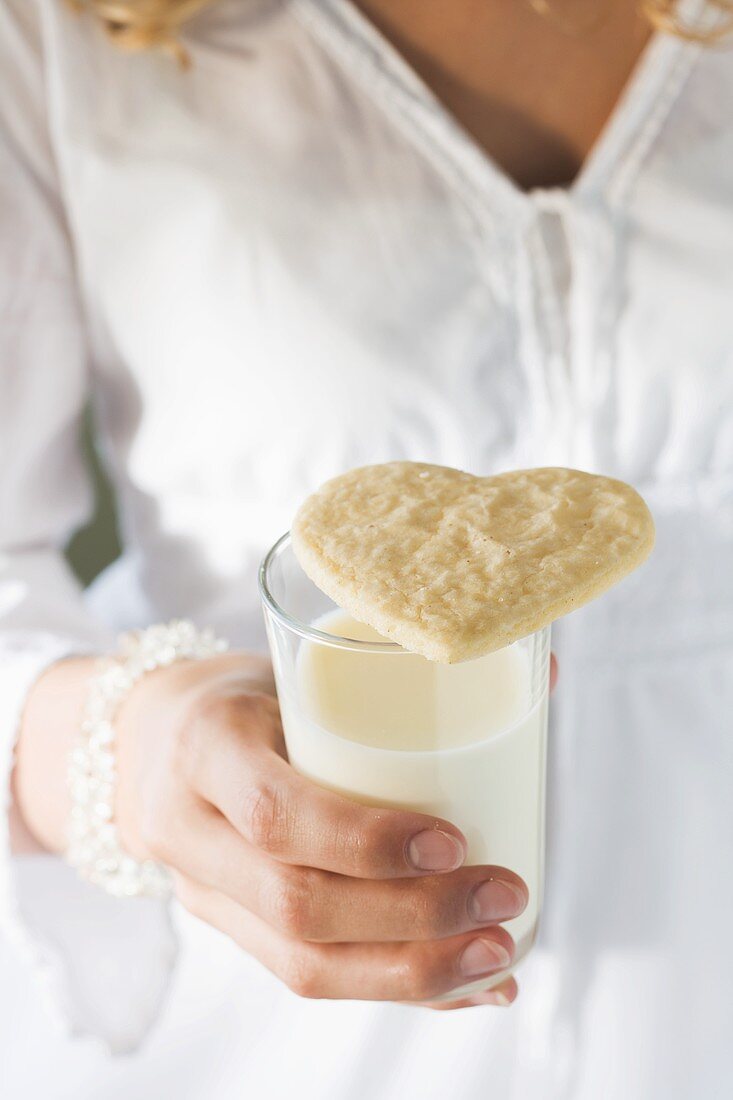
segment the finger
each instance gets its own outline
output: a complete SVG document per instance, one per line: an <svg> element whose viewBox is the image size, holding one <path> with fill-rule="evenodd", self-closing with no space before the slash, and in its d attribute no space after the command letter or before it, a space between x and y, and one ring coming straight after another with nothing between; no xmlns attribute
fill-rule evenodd
<svg viewBox="0 0 733 1100"><path fill-rule="evenodd" d="M187 814L186 833L179 840L173 865L194 880L218 890L282 932L314 942L434 940L514 918L524 910L529 894L521 879L511 871L491 866L462 867L450 875L384 880L359 879L305 866L296 866L273 860L241 837L223 816L203 802Z"/></svg>
<svg viewBox="0 0 733 1100"><path fill-rule="evenodd" d="M496 927L432 942L315 944L286 936L219 892L199 885L177 874L174 882L179 900L195 915L222 931L255 957L299 995L314 998L403 1001L419 1003L432 1000L468 982L506 970L512 964L514 943L504 928Z"/></svg>
<svg viewBox="0 0 733 1100"><path fill-rule="evenodd" d="M421 1007L425 1007L440 1011L448 1011L456 1009L486 1005L501 1007L508 1007L516 998L518 994L518 987L514 978L509 978L488 990L454 1001L435 1001L421 1002Z"/></svg>
<svg viewBox="0 0 733 1100"><path fill-rule="evenodd" d="M243 691L260 692L276 697L276 689L271 658L253 652L232 650L217 658L222 670L227 669L231 692L237 694ZM225 680L220 682L226 691L226 685Z"/></svg>
<svg viewBox="0 0 733 1100"><path fill-rule="evenodd" d="M558 664L557 659L554 653L551 653L550 658L550 671L549 690L552 694L556 686L558 677Z"/></svg>
<svg viewBox="0 0 733 1100"><path fill-rule="evenodd" d="M244 695L216 703L206 722L199 720L191 738L194 762L188 773L195 790L224 814L240 835L272 858L361 878L393 878L454 870L464 862L467 845L462 833L448 821L414 812L368 807L326 789L301 776L270 747L280 728L276 703L267 696Z"/></svg>

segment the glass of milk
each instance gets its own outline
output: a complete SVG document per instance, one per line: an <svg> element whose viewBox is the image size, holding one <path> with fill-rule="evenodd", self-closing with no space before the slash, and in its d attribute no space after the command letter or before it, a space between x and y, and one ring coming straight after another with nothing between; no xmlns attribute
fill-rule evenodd
<svg viewBox="0 0 733 1100"><path fill-rule="evenodd" d="M550 641L549 627L478 659L451 665L438 664L403 649L342 611L306 577L295 557L288 534L271 548L260 568L260 585L290 765L315 782L365 804L408 809L445 818L460 828L468 841L467 863L507 866L522 877L529 888L529 904L520 916L503 924L516 942L515 964L527 954L536 936L543 886L545 811L545 770ZM445 1000L492 987L508 975L504 972L465 985L444 996Z"/></svg>

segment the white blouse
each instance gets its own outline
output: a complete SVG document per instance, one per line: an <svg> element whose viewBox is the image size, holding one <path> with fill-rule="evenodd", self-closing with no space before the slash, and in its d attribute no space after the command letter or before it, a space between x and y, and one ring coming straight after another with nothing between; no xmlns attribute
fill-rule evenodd
<svg viewBox="0 0 733 1100"><path fill-rule="evenodd" d="M60 0L0 0L0 739L7 772L26 691L43 668L64 654L112 647L116 629L183 614L212 625L238 645L264 647L255 580L257 562L305 494L327 477L356 464L408 457L484 472L540 464L572 465L629 479L646 495L658 523L658 548L643 570L554 630L563 675L554 706L549 766L547 887L541 940L519 973L522 995L511 1009L437 1013L401 1005L299 1000L233 944L182 912L172 913L182 943L173 983L165 995L175 950L167 913L155 902L114 901L83 885L55 857L9 855L5 826L0 826L0 1030L7 1097L100 1098L150 1096L322 1100L693 1100L733 1096L731 918L733 895L733 54L656 34L574 186L522 193L484 154L349 0L222 0L190 24L184 36L194 63L185 73L161 54L122 55ZM90 490L78 447L79 413L91 397L120 504L125 556L82 596L59 550L90 510ZM49 997L67 1032L53 1031L39 988ZM29 983L28 958L43 982Z"/></svg>

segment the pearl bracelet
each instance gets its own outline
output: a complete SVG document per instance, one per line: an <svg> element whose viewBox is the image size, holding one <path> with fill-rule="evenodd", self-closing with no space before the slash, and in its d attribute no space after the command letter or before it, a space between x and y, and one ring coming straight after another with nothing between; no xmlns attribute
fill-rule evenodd
<svg viewBox="0 0 733 1100"><path fill-rule="evenodd" d="M120 657L100 661L97 673L91 681L80 732L69 758L68 781L72 802L66 858L82 877L117 897L147 896L161 898L170 894L170 874L164 866L151 860L137 861L123 850L113 818L117 776L113 720L121 703L144 674L184 658L195 659L210 657L227 650L227 643L215 637L209 628L199 631L188 620L175 620L167 624L158 624L141 631L131 631L120 636Z"/></svg>

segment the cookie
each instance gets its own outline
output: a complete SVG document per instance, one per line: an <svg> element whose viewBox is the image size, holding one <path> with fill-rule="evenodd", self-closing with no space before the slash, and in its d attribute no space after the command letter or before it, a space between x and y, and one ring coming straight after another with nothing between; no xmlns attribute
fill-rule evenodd
<svg viewBox="0 0 733 1100"><path fill-rule="evenodd" d="M325 483L298 510L292 529L293 549L302 568L318 587L346 611L405 648L436 661L451 663L478 657L536 631L601 594L645 560L654 543L654 524L648 508L637 492L624 482L566 468L539 468L479 477L454 469L414 462L394 462L354 469Z"/></svg>

